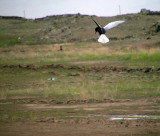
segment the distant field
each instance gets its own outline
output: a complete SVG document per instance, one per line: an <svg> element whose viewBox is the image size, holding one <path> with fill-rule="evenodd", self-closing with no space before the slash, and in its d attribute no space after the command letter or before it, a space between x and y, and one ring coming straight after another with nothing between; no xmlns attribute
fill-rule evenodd
<svg viewBox="0 0 160 136"><path fill-rule="evenodd" d="M48 44L70 42L93 42L97 41L98 36L94 30L96 26L94 22L92 21L91 16L85 15L76 14L74 15L67 15L51 16L39 19L33 20L26 20L28 19L10 17L6 18L0 17L0 47L6 47L18 45L27 45ZM132 42L138 42L144 39L150 38L154 35L157 35L158 30L156 24L160 19L159 15L152 15L132 14L125 15L110 17L102 17L92 16L98 23L104 26L110 22L118 20L125 20L126 22L120 26L117 27L111 31L108 32L107 35L111 40L116 41L123 41L127 39L132 39Z"/></svg>

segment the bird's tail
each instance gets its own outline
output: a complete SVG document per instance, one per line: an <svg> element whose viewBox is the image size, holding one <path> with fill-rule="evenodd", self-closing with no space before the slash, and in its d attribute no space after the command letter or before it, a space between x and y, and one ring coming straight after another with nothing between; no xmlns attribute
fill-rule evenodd
<svg viewBox="0 0 160 136"><path fill-rule="evenodd" d="M105 36L107 35L101 34L98 40L98 42L103 43L103 44L109 42L109 39Z"/></svg>

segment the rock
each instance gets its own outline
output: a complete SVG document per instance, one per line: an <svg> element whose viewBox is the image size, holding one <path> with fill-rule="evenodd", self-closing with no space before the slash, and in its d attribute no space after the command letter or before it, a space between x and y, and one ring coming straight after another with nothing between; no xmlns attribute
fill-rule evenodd
<svg viewBox="0 0 160 136"><path fill-rule="evenodd" d="M146 9L141 9L140 14L145 15L151 14L150 13L151 11Z"/></svg>
<svg viewBox="0 0 160 136"><path fill-rule="evenodd" d="M156 22L155 27L155 32L160 32L160 22Z"/></svg>
<svg viewBox="0 0 160 136"><path fill-rule="evenodd" d="M150 34L155 33L156 33L160 32L160 21L156 21L158 22L153 23L150 28L149 31Z"/></svg>
<svg viewBox="0 0 160 136"><path fill-rule="evenodd" d="M147 40L152 39L149 37L147 37Z"/></svg>

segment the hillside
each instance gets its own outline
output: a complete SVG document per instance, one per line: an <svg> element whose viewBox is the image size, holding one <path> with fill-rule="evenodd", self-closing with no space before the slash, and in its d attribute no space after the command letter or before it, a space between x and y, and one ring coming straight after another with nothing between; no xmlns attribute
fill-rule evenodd
<svg viewBox="0 0 160 136"><path fill-rule="evenodd" d="M65 15L49 16L33 20L31 19L26 19L18 17L0 17L0 47L10 46L14 45L39 44L45 44L59 42L63 42L88 41L86 42L93 41L97 41L98 35L99 34L95 34L94 28L96 27L95 23L91 20L91 16L78 14L69 14ZM160 16L158 15L139 13L140 14L132 14L110 17L102 17L92 16L97 22L103 26L110 22L118 20L126 20L125 24L123 24L112 30L107 33L107 36L112 40L118 40L131 39L135 41L139 41L141 39L150 39L152 35L157 35L160 30Z"/></svg>

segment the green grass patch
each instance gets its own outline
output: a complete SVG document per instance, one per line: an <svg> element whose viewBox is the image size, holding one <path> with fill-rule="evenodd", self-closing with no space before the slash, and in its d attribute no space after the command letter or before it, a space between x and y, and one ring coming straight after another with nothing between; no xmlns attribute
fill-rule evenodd
<svg viewBox="0 0 160 136"><path fill-rule="evenodd" d="M133 56L132 56L130 60L135 61L143 61L141 62L146 61L155 61L160 62L160 53L152 53L154 54L146 53L142 53L140 54L141 53L137 54Z"/></svg>
<svg viewBox="0 0 160 136"><path fill-rule="evenodd" d="M15 37L11 36L4 36L0 35L0 47L4 47L13 46L17 44L19 44L22 42L18 41L18 37L13 36Z"/></svg>
<svg viewBox="0 0 160 136"><path fill-rule="evenodd" d="M103 98L111 99L109 98L116 99L131 99L140 98L155 97L160 96L160 74L158 73L143 74L143 73L119 73L91 73L93 72L87 73L73 70L53 69L55 70L49 69L32 70L22 69L5 69L0 70L1 75L0 90L0 98L7 99L18 96L33 96L38 98L42 97L43 98L51 98L56 100L65 101L71 99L105 99ZM69 73L76 73L80 73L80 76L69 76ZM54 71L58 72L58 75L54 75L49 71ZM57 78L53 81L47 80L52 77Z"/></svg>
<svg viewBox="0 0 160 136"><path fill-rule="evenodd" d="M84 60L103 60L107 58L107 55L103 54L98 55L96 54L86 54L82 56L81 59Z"/></svg>

